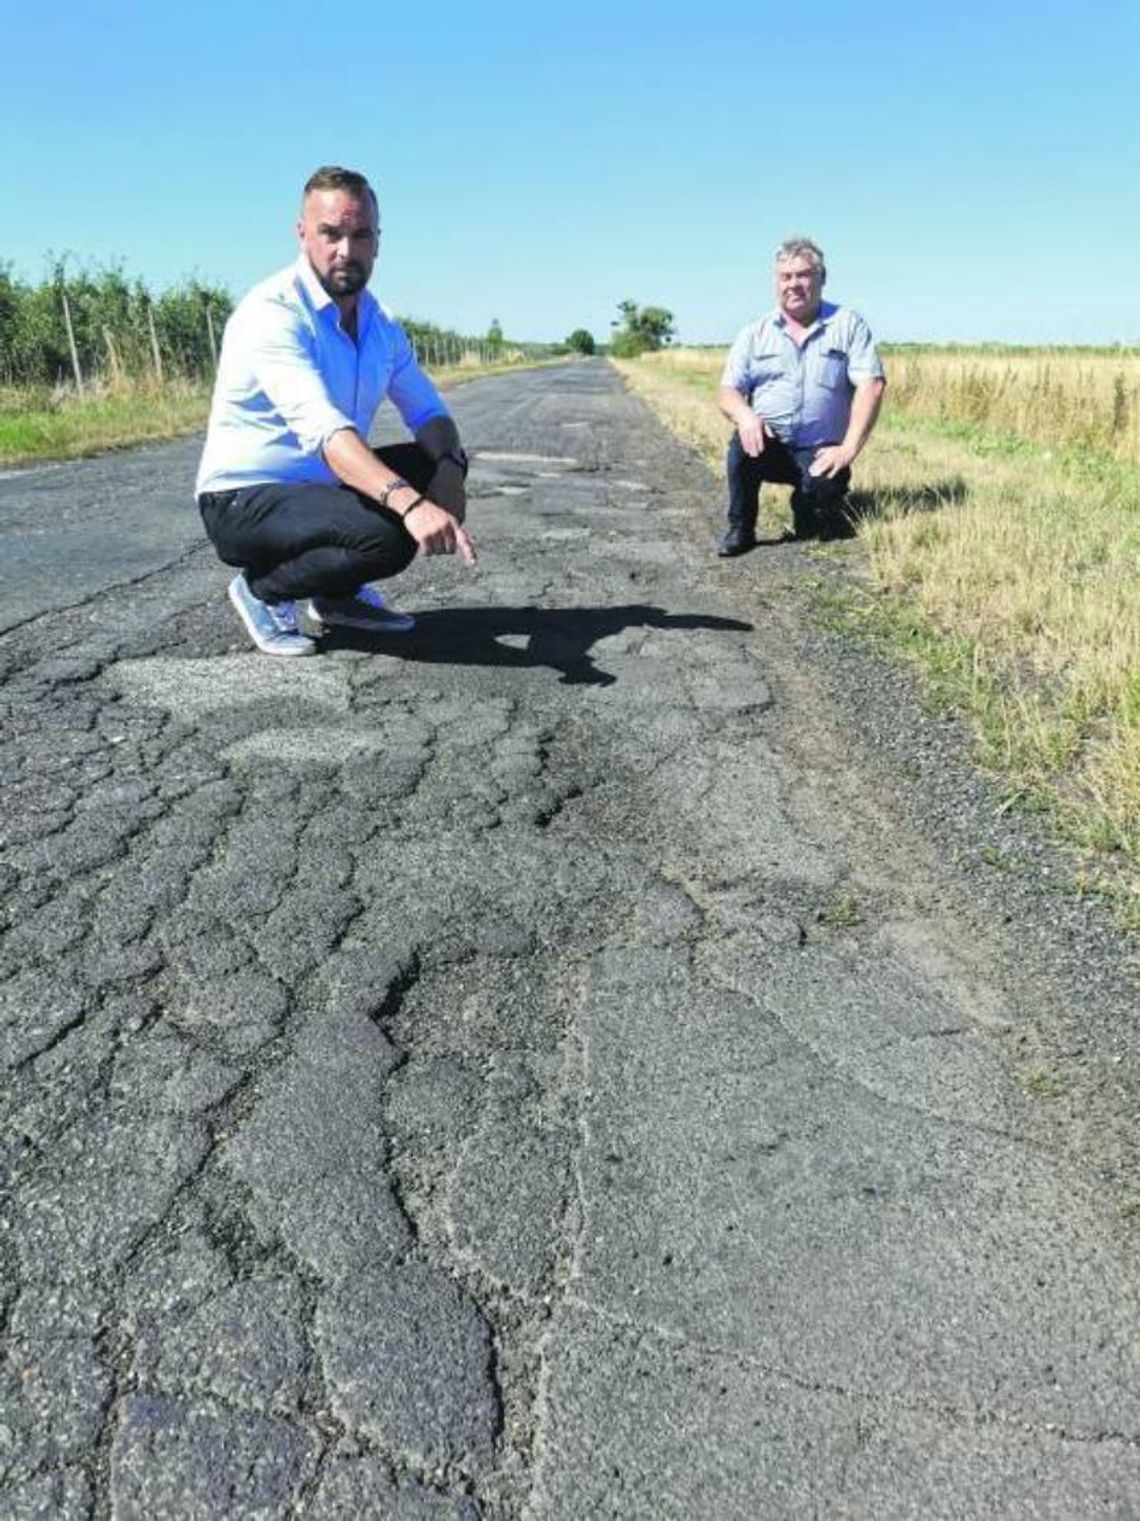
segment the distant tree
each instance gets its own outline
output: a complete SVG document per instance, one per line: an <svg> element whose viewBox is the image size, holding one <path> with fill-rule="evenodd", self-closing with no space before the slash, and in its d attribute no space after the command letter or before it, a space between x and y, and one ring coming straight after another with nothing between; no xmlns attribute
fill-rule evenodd
<svg viewBox="0 0 1140 1521"><path fill-rule="evenodd" d="M616 329L611 345L611 351L618 357L634 357L645 352L658 350L672 341L675 335L673 314L667 309L657 306L640 307L636 302L627 299L617 304L620 316L610 324Z"/></svg>
<svg viewBox="0 0 1140 1521"><path fill-rule="evenodd" d="M502 328L498 319L493 317L484 341L492 359L497 359L501 356L504 344L504 337Z"/></svg>
<svg viewBox="0 0 1140 1521"><path fill-rule="evenodd" d="M565 340L566 347L575 352L585 355L593 355L596 351L596 345L593 336L589 331L582 328L577 328Z"/></svg>

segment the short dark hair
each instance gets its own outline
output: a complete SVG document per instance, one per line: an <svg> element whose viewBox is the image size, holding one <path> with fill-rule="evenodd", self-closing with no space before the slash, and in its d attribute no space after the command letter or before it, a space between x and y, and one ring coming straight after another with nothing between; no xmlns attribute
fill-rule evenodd
<svg viewBox="0 0 1140 1521"><path fill-rule="evenodd" d="M364 174L336 165L324 165L315 170L309 177L303 188L303 201L312 191L325 190L341 190L363 200L367 196L376 201L375 193Z"/></svg>

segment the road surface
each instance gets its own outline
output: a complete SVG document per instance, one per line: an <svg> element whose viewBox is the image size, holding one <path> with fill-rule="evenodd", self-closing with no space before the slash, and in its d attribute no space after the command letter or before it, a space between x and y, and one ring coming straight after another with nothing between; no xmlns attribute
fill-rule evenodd
<svg viewBox="0 0 1140 1521"><path fill-rule="evenodd" d="M835 573L790 544L725 564L711 556L717 493L700 465L597 362L476 381L453 394L469 450L478 571L435 558L400 579L395 600L420 615L412 637L332 639L319 659L274 662L247 646L189 504L194 442L0 478L5 591L0 1039L4 1062L0 1513L7 1517L653 1518L1138 1516L1140 1508L1140 1346L1134 981L1112 932L1061 894L1033 896L1015 873L969 871L968 817L986 795L942 754L953 743L901 686L802 623L803 580Z"/></svg>

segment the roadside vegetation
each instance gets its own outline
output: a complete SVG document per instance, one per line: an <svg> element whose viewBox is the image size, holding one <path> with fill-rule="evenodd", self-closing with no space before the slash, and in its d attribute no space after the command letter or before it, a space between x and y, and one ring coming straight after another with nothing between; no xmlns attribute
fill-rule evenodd
<svg viewBox="0 0 1140 1521"><path fill-rule="evenodd" d="M0 263L0 467L76 457L197 432L205 426L218 348L233 302L227 291L193 281L155 295L139 280L129 281L119 267L71 274L62 262L38 286L18 280ZM551 353L548 346L516 343L506 338L496 318L483 336L467 336L415 318L402 320L422 362L442 386L505 368L544 361Z"/></svg>
<svg viewBox="0 0 1140 1521"><path fill-rule="evenodd" d="M1140 352L1123 350L906 349L885 352L889 382L883 420L856 467L857 548L828 546L817 553L844 556L856 574L839 585L828 579L818 597L827 618L917 664L932 702L972 722L979 761L1004 779L1007 805L1043 811L1081 853L1076 886L1110 896L1123 921L1140 931ZM672 349L617 366L671 428L695 444L720 474L729 426L718 418L712 399L725 351ZM786 489L765 486L761 505L767 532L786 525Z"/></svg>
<svg viewBox="0 0 1140 1521"><path fill-rule="evenodd" d="M619 316L611 324L613 331L608 352L616 359L632 359L646 353L659 351L673 342L675 335L674 314L666 308L654 305L642 306L629 298L618 303Z"/></svg>

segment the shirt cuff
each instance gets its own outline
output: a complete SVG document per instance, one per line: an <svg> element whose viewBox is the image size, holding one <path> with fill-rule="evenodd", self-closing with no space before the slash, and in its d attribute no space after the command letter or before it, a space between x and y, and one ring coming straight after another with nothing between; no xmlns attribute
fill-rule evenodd
<svg viewBox="0 0 1140 1521"><path fill-rule="evenodd" d="M329 441L335 434L348 429L355 430L355 422L331 408L328 413L315 421L311 429L307 429L308 437L302 437L301 442L315 454L322 455Z"/></svg>

